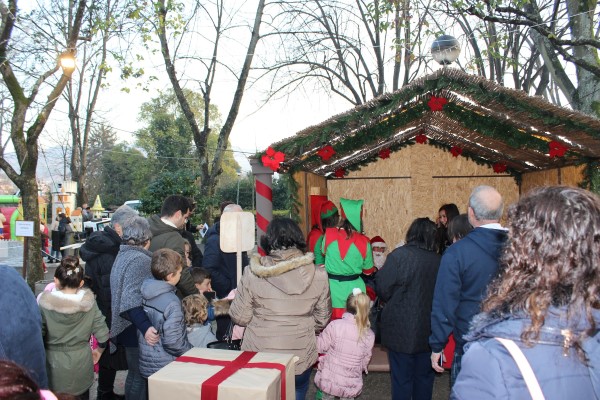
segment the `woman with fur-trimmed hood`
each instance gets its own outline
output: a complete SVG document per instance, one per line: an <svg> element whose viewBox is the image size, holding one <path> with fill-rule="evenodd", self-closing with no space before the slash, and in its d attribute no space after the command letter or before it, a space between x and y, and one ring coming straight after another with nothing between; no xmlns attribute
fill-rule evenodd
<svg viewBox="0 0 600 400"><path fill-rule="evenodd" d="M263 257L256 254L251 257L250 266L245 271L230 309L230 316L235 323L246 328L242 344L242 350L259 352L292 353L299 357L296 367L296 399L304 399L307 391L312 366L318 358L315 333L323 329L329 320L331 313L331 302L327 275L323 267L315 267L313 253L304 253L306 244L298 225L289 218L274 219L269 225L266 234L261 241L261 245L268 255Z"/></svg>

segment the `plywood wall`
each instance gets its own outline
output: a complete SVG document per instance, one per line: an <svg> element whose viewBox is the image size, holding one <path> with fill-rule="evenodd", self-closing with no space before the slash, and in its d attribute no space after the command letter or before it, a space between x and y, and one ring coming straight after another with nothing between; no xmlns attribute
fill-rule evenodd
<svg viewBox="0 0 600 400"><path fill-rule="evenodd" d="M536 187L550 185L558 185L577 186L583 179L583 174L584 166L571 166L569 167L559 168L543 171L539 171L523 174L521 186L521 193L524 194Z"/></svg>
<svg viewBox="0 0 600 400"><path fill-rule="evenodd" d="M377 235L382 236L389 246L394 246L405 238L406 232L412 221L419 217L428 217L435 221L439 207L446 203L455 203L461 212L466 212L468 200L471 191L475 186L484 184L494 186L503 196L507 204L517 201L519 194L519 189L513 177L495 174L491 167L479 165L463 157L454 158L449 152L441 150L429 145L416 144L391 154L389 158L372 163L355 172L351 172L345 179L327 181L328 197L338 205L341 197L365 200L364 224L365 233L370 237Z"/></svg>

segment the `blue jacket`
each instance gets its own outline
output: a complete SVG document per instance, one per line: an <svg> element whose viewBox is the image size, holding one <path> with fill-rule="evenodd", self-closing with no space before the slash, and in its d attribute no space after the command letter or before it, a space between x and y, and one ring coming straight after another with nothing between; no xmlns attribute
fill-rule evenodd
<svg viewBox="0 0 600 400"><path fill-rule="evenodd" d="M225 253L220 250L220 222L217 222L207 231L202 266L211 273L211 286L215 291L218 298L223 298L227 296L231 290L237 287L237 264L236 253ZM242 252L242 268L249 264L246 252Z"/></svg>
<svg viewBox="0 0 600 400"><path fill-rule="evenodd" d="M583 318L576 323L567 324L561 311L551 307L540 332L540 337L531 347L524 344L520 337L523 328L530 324L529 317L522 315L495 319L486 314L481 314L474 319L474 327L467 337L466 351L462 359L462 367L452 391L451 399L491 399L495 400L531 398L521 373L512 357L501 343L492 338L499 337L513 340L524 353L536 376L546 400L561 399L593 399L600 398L600 332L583 341L583 348L589 361L588 366L581 362L573 348L569 350L567 356L563 355L563 337L560 330L569 327L575 333L586 328L588 324ZM593 314L597 325L600 321L600 314L597 309Z"/></svg>
<svg viewBox="0 0 600 400"><path fill-rule="evenodd" d="M442 351L448 339L449 334L453 331L456 342L456 352L461 353L465 342L463 337L468 331L472 318L480 312L480 304L486 293L488 283L498 275L498 261L500 253L506 239L506 231L478 227L462 239L448 248L442 257L435 287L431 318L431 332L429 343L432 351L436 353Z"/></svg>
<svg viewBox="0 0 600 400"><path fill-rule="evenodd" d="M33 293L21 276L13 268L6 266L0 266L0 359L8 359L20 365L30 372L33 378L41 388L48 388L48 380L46 368L46 357L42 334L42 320L40 311Z"/></svg>
<svg viewBox="0 0 600 400"><path fill-rule="evenodd" d="M193 347L188 340L181 302L175 293L176 288L168 282L151 278L144 281L141 289L143 300L144 309L153 326L158 330L160 337L159 342L153 346L149 345L145 340L143 335L138 330L139 356L139 367L141 375L147 378Z"/></svg>

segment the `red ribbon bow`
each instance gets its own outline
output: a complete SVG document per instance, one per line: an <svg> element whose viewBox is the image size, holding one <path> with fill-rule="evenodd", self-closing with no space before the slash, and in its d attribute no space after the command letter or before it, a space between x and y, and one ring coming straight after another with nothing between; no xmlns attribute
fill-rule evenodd
<svg viewBox="0 0 600 400"><path fill-rule="evenodd" d="M335 177L339 178L343 178L346 174L346 170L343 168L337 168L334 173Z"/></svg>
<svg viewBox="0 0 600 400"><path fill-rule="evenodd" d="M453 156L453 157L457 157L462 154L462 148L458 146L452 146L450 150L450 151Z"/></svg>
<svg viewBox="0 0 600 400"><path fill-rule="evenodd" d="M559 142L555 141L551 141L550 143L549 141L549 154L550 158L559 157L563 157L568 149L568 147Z"/></svg>
<svg viewBox="0 0 600 400"><path fill-rule="evenodd" d="M265 154L263 155L261 159L264 166L276 171L279 169L280 165L285 159L285 154L281 152L277 151L270 147L269 146Z"/></svg>
<svg viewBox="0 0 600 400"><path fill-rule="evenodd" d="M420 144L425 144L427 141L427 136L424 134L420 134L415 137L415 141Z"/></svg>
<svg viewBox="0 0 600 400"><path fill-rule="evenodd" d="M255 352L243 351L238 357L230 361L206 359L205 358L186 356L181 356L175 359L175 361L218 366L223 366L224 368L203 382L201 386L201 400L218 400L218 386L237 371L243 368L253 368L276 369L280 371L281 377L281 399L286 400L286 376L285 365L271 362L262 362L252 363L248 362L258 353Z"/></svg>
<svg viewBox="0 0 600 400"><path fill-rule="evenodd" d="M505 163L501 162L497 162L493 164L493 171L498 174L503 173L507 170L507 166Z"/></svg>
<svg viewBox="0 0 600 400"><path fill-rule="evenodd" d="M429 101L428 100L428 105L432 112L433 111L442 111L444 105L448 103L448 99L441 97L437 97L432 95Z"/></svg>
<svg viewBox="0 0 600 400"><path fill-rule="evenodd" d="M331 145L327 145L323 147L316 153L321 157L322 161L328 161L332 156L336 154L336 152Z"/></svg>
<svg viewBox="0 0 600 400"><path fill-rule="evenodd" d="M381 159L385 159L389 158L390 154L390 149L388 148L384 148L379 151L379 156Z"/></svg>

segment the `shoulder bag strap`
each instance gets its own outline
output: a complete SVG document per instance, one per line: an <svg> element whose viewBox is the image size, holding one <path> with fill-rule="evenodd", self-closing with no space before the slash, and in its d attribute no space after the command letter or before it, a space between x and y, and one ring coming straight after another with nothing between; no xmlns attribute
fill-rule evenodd
<svg viewBox="0 0 600 400"><path fill-rule="evenodd" d="M519 347L512 340L496 337L495 339L501 343L509 352L515 361L522 375L533 400L544 400L545 398L538 381L527 359Z"/></svg>

